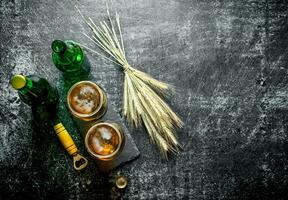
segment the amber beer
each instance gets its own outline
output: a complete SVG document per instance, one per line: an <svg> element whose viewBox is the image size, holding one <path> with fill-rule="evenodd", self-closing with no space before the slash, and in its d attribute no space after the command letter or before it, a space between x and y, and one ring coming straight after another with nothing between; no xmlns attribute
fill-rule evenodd
<svg viewBox="0 0 288 200"><path fill-rule="evenodd" d="M90 81L80 81L73 85L68 92L67 97L67 101L70 112L76 117L82 120L86 121L90 121L98 119L102 117L105 113L107 109L107 99L106 95L102 89L96 84Z"/></svg>
<svg viewBox="0 0 288 200"><path fill-rule="evenodd" d="M125 142L125 138L122 129L118 124L114 123L101 122L94 125L89 129L85 137L85 145L88 152L95 158L104 161L108 161L113 159L118 156L121 152L124 146Z"/></svg>

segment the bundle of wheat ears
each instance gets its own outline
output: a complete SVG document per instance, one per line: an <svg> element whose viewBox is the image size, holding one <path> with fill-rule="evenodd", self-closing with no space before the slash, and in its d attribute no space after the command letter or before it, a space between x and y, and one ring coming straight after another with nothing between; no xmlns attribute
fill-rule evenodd
<svg viewBox="0 0 288 200"><path fill-rule="evenodd" d="M86 23L91 29L93 33L89 36L83 32L83 34L99 47L107 53L107 56L103 55L96 51L83 45L82 46L102 57L121 66L125 75L124 82L123 105L123 114L129 123L139 127L143 123L146 128L149 135L153 142L157 144L163 156L167 158L167 153L170 152L178 153L180 145L175 136L175 128L180 127L184 124L181 120L162 99L160 96L165 95L170 86L153 78L147 74L136 69L130 66L126 58L123 41L120 24L119 16L116 12L115 20L116 18L116 25L113 24L110 15L108 7L107 12L109 19L110 26L104 21L96 25L90 17L85 18L77 6L76 8ZM112 60L111 57L115 59L115 61Z"/></svg>

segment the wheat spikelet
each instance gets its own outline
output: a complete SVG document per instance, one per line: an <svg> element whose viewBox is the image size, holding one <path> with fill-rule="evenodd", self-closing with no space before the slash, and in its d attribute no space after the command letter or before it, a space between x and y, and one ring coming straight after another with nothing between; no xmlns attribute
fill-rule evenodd
<svg viewBox="0 0 288 200"><path fill-rule="evenodd" d="M123 106L123 114L129 123L134 124L137 128L143 123L152 141L157 144L163 156L167 158L167 153L170 152L178 153L180 145L175 135L175 128L183 126L183 122L161 98L158 94L165 96L167 90L172 89L169 85L153 78L147 74L130 66L126 58L122 36L119 16L117 12L115 17L116 21L117 33L114 24L113 24L110 16L109 9L107 9L110 25L105 22L101 22L97 26L91 18L85 18L77 7L76 8L84 20L93 32L92 36L82 33L111 57L117 61L115 62L108 57L80 44L82 46L108 60L113 62L122 67L125 74L124 79ZM120 39L116 36L118 32Z"/></svg>

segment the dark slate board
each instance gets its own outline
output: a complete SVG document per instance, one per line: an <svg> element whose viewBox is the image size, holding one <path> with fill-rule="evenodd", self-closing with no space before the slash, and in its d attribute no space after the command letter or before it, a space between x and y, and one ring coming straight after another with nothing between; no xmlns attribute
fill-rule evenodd
<svg viewBox="0 0 288 200"><path fill-rule="evenodd" d="M90 127L99 122L108 122L113 123L113 122L118 124L122 127L125 137L125 144L121 153L114 159L110 161L105 161L95 160L98 164L99 169L104 172L108 172L117 167L124 165L124 164L133 160L140 156L140 153L131 136L129 131L126 126L121 117L117 112L114 106L110 103L109 99L109 95L107 93L107 112L104 114L105 115L96 121L91 121L89 122L81 120L73 116L73 119L77 127L81 133L84 139L86 134Z"/></svg>

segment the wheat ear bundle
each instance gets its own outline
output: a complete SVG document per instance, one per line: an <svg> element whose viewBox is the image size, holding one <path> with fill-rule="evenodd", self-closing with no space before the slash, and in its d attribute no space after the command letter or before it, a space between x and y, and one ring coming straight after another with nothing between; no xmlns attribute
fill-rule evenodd
<svg viewBox="0 0 288 200"><path fill-rule="evenodd" d="M175 128L183 126L183 122L161 98L159 95L164 95L170 88L168 84L158 81L147 74L130 66L126 58L123 41L120 24L119 16L116 12L115 20L116 18L116 29L110 17L109 9L107 7L107 13L109 18L110 26L104 21L97 25L96 25L91 18L85 18L77 7L76 8L86 23L91 29L93 33L91 37L84 33L83 34L99 47L107 53L110 57L114 58L116 62L112 60L107 56L105 56L87 47L86 48L111 61L121 66L125 75L124 82L123 105L123 114L129 123L139 127L143 123L146 128L149 135L153 142L157 144L162 154L167 158L167 153L171 152L178 153L180 145L175 136Z"/></svg>

